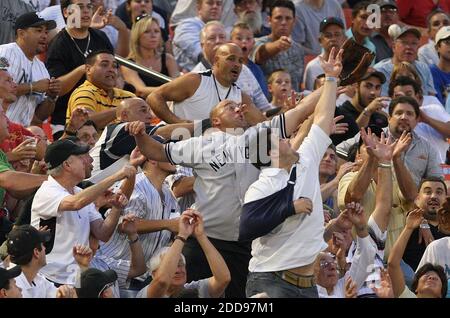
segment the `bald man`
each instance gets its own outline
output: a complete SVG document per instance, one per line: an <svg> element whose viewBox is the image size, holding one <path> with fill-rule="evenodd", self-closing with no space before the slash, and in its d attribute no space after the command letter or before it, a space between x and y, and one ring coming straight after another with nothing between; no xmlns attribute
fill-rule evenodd
<svg viewBox="0 0 450 318"><path fill-rule="evenodd" d="M161 86L147 97L147 101L157 116L168 123L175 123L190 122L194 120L202 120L208 118L211 110L219 103L226 99L239 103L248 105L248 110L245 114L247 121L252 125L265 120L264 116L256 107L249 96L241 91L241 90L236 84L242 69L243 61L244 60L242 51L236 44L228 43L219 46L214 57L212 69L201 73L189 73ZM168 107L166 102L173 101L173 113Z"/></svg>

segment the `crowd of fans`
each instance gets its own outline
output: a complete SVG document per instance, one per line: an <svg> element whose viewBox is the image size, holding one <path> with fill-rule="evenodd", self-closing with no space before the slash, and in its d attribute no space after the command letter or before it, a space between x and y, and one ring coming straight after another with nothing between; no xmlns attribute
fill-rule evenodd
<svg viewBox="0 0 450 318"><path fill-rule="evenodd" d="M0 298L159 298L163 297L238 298L250 297L273 298L448 298L450 270L450 196L442 167L450 162L450 0L378 0L374 1L340 0L1 0L0 11ZM346 62L342 45L349 38L375 55L372 65L353 84L340 86L340 76Z"/></svg>

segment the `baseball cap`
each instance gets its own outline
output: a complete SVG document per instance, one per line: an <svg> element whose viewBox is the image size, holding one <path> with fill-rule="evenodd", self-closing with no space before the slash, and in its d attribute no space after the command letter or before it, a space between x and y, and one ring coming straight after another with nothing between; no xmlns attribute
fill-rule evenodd
<svg viewBox="0 0 450 318"><path fill-rule="evenodd" d="M388 32L389 36L394 40L396 40L402 36L408 33L413 33L419 40L421 37L421 32L417 29L413 27L405 26L401 26L397 24L394 24L389 27Z"/></svg>
<svg viewBox="0 0 450 318"><path fill-rule="evenodd" d="M16 19L15 28L15 32L19 29L25 29L31 27L38 27L44 25L46 25L48 30L51 30L56 28L56 22L53 20L46 20L39 16L40 15L36 12L29 12L20 16Z"/></svg>
<svg viewBox="0 0 450 318"><path fill-rule="evenodd" d="M328 18L324 18L320 23L320 29L319 27L320 32L324 32L323 31L327 26L332 24L340 26L343 30L345 28L344 25L343 21L339 18L335 17L326 17Z"/></svg>
<svg viewBox="0 0 450 318"><path fill-rule="evenodd" d="M440 41L445 39L449 37L450 37L450 26L444 26L440 28L435 37L435 43L438 44L439 42Z"/></svg>
<svg viewBox="0 0 450 318"><path fill-rule="evenodd" d="M396 8L398 8L398 7L395 1L393 0L378 0L376 3L380 8L388 6Z"/></svg>
<svg viewBox="0 0 450 318"><path fill-rule="evenodd" d="M77 145L74 141L67 139L61 139L54 142L48 146L45 155L44 159L49 169L53 169L60 165L72 155L79 155L84 154L89 152L89 145Z"/></svg>
<svg viewBox="0 0 450 318"><path fill-rule="evenodd" d="M48 232L40 231L28 224L14 227L12 231L8 235L6 243L7 247L8 254L11 255L12 260L14 263L14 260L30 253L40 243L45 243L49 241L52 235Z"/></svg>
<svg viewBox="0 0 450 318"><path fill-rule="evenodd" d="M81 273L80 282L80 286L77 290L77 294L79 298L99 298L100 294L110 285L114 283L117 279L117 275L114 270L110 270L102 271L95 268L90 268L85 271Z"/></svg>
<svg viewBox="0 0 450 318"><path fill-rule="evenodd" d="M373 76L379 78L381 82L381 84L384 84L386 82L386 78L384 74L380 72L375 69L371 68L369 68L367 72L364 74L360 80L361 81L365 80Z"/></svg>
<svg viewBox="0 0 450 318"><path fill-rule="evenodd" d="M3 268L0 268L0 289L5 287L10 279L14 278L20 275L22 271L20 266L16 266L13 268L8 270Z"/></svg>

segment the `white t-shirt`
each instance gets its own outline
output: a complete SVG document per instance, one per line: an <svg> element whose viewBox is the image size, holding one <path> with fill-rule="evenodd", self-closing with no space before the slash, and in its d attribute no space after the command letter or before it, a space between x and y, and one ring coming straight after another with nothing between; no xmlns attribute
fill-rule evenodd
<svg viewBox="0 0 450 318"><path fill-rule="evenodd" d="M38 273L36 277L33 280L31 284L28 281L23 272L16 278L16 285L22 289L22 294L23 298L55 298L57 289L54 284L48 281L42 274Z"/></svg>
<svg viewBox="0 0 450 318"><path fill-rule="evenodd" d="M41 273L47 278L60 284L74 284L78 267L73 257L72 250L76 244L89 245L90 223L98 219L102 219L101 215L96 209L93 203L90 204L77 211L68 211L58 212L58 208L62 200L71 194L54 179L53 177L49 176L48 180L43 183L36 193L32 204L31 213L31 225L39 229L40 219L47 220L52 218L56 218L56 224L53 247L50 253L46 256L47 260L47 265L41 269ZM75 186L74 191L75 194L83 190Z"/></svg>
<svg viewBox="0 0 450 318"><path fill-rule="evenodd" d="M313 91L314 87L314 83L317 76L325 73L320 65L320 61L318 55L317 57L313 59L307 64L305 69L303 81L305 85L305 89L308 90ZM323 54L320 55L323 56Z"/></svg>
<svg viewBox="0 0 450 318"><path fill-rule="evenodd" d="M200 298L212 298L209 294L209 287L208 282L209 278L207 278L197 281L193 281L184 285L184 289L187 290L197 290L199 299ZM136 298L147 298L147 290L149 286L150 285L146 285L142 290L140 290L136 296ZM164 298L169 298L169 296L165 296Z"/></svg>
<svg viewBox="0 0 450 318"><path fill-rule="evenodd" d="M319 252L327 248L327 244L323 241L324 225L324 220L322 200L319 181L319 165L322 158L331 141L328 135L318 126L313 124L307 137L298 150L299 155L299 161L296 165L297 179L295 184L293 198L305 197L311 199L313 207L311 215L299 214L291 216L267 235L254 240L252 244L252 258L249 264L249 271L254 272L270 272L290 269L310 264L314 262ZM251 185L246 193L244 201L246 203L254 201L275 193L285 187L289 179L289 174L285 169L271 168L265 168L261 173L258 180Z"/></svg>
<svg viewBox="0 0 450 318"><path fill-rule="evenodd" d="M27 58L21 48L15 42L6 44L0 46L0 58L5 58L9 63L8 71L16 84L29 84L44 79L49 79L50 76L43 62L42 62L35 56L32 61ZM30 125L37 106L46 98L44 93L33 92L33 94L26 94L21 96L7 108L6 114L10 121L21 124L26 127Z"/></svg>
<svg viewBox="0 0 450 318"><path fill-rule="evenodd" d="M437 265L441 265L445 269L446 273L448 279L450 279L450 237L445 237L440 239L439 239L432 242L428 245L416 270L423 266L426 263L431 263Z"/></svg>
<svg viewBox="0 0 450 318"><path fill-rule="evenodd" d="M449 148L449 144L442 134L435 129L429 125L422 122L420 122L415 126L414 132L432 145L436 149L440 156L440 162L445 163L447 149ZM420 109L428 116L436 120L446 123L450 121L450 115L445 110L443 106L435 104L430 104L425 106L421 106Z"/></svg>

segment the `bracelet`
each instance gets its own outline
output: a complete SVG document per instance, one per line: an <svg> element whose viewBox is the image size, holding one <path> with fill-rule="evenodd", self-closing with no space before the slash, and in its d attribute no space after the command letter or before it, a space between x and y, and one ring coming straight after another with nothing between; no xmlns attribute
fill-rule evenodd
<svg viewBox="0 0 450 318"><path fill-rule="evenodd" d="M363 115L369 117L371 116L369 112L369 111L366 110L368 109L364 109L362 112Z"/></svg>
<svg viewBox="0 0 450 318"><path fill-rule="evenodd" d="M384 168L389 169L393 166L390 164L379 163L378 166L378 168Z"/></svg>
<svg viewBox="0 0 450 318"><path fill-rule="evenodd" d="M430 229L430 227L427 221L425 220L420 224L420 228L423 229Z"/></svg>
<svg viewBox="0 0 450 318"><path fill-rule="evenodd" d="M337 82L337 78L335 77L330 76L326 76L325 79L325 81L328 81Z"/></svg>
<svg viewBox="0 0 450 318"><path fill-rule="evenodd" d="M174 241L178 239L182 241L184 243L188 242L187 241L184 237L177 235L174 237Z"/></svg>
<svg viewBox="0 0 450 318"><path fill-rule="evenodd" d="M127 238L127 240L130 245L135 243L139 241L139 236L137 236L136 239L132 240L131 240Z"/></svg>

